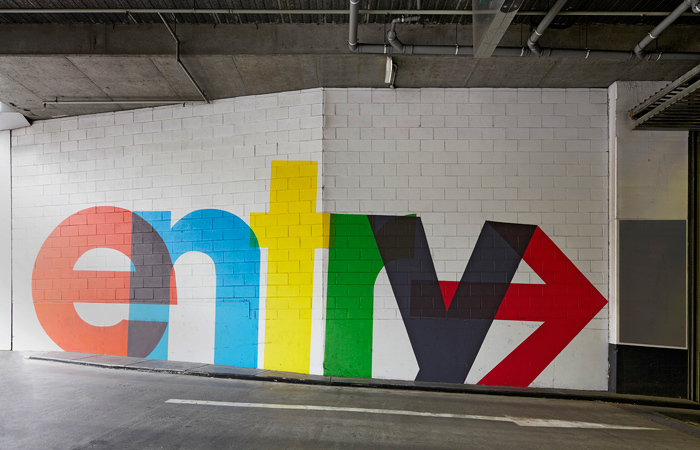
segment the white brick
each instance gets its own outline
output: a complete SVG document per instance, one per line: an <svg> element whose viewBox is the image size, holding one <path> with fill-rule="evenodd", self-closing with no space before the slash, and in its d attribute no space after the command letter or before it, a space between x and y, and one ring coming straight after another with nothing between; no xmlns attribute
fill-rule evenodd
<svg viewBox="0 0 700 450"><path fill-rule="evenodd" d="M566 90L562 89L543 89L542 94L542 103L548 103L557 104L566 102Z"/></svg>
<svg viewBox="0 0 700 450"><path fill-rule="evenodd" d="M529 105L525 104L506 104L506 115L513 116L519 116L521 115L526 116L530 114L530 109Z"/></svg>
<svg viewBox="0 0 700 450"><path fill-rule="evenodd" d="M566 91L566 103L581 104L590 102L590 91L587 89L570 89Z"/></svg>
<svg viewBox="0 0 700 450"><path fill-rule="evenodd" d="M529 131L530 138L537 140L554 140L554 128L531 128Z"/></svg>
<svg viewBox="0 0 700 450"><path fill-rule="evenodd" d="M518 89L518 103L526 104L531 103L542 103L542 94L541 90L537 89Z"/></svg>
<svg viewBox="0 0 700 450"><path fill-rule="evenodd" d="M347 95L347 99L348 103L353 103L364 104L371 103L371 89L363 88L358 89L352 89L348 91Z"/></svg>
<svg viewBox="0 0 700 450"><path fill-rule="evenodd" d="M477 116L481 114L482 109L482 105L478 103L468 103L464 104L457 104L458 110L457 114L463 116Z"/></svg>
<svg viewBox="0 0 700 450"><path fill-rule="evenodd" d="M332 103L340 103L340 104L348 102L348 89L324 89L324 96L326 101Z"/></svg>
<svg viewBox="0 0 700 450"><path fill-rule="evenodd" d="M458 138L458 128L438 128L434 130L434 138L441 140L453 140Z"/></svg>
<svg viewBox="0 0 700 450"><path fill-rule="evenodd" d="M432 108L432 104L427 104L422 103L418 104L409 104L409 115L414 116L433 116Z"/></svg>
<svg viewBox="0 0 700 450"><path fill-rule="evenodd" d="M563 128L554 128L553 131L555 140L569 140L578 138L578 134L577 129Z"/></svg>
<svg viewBox="0 0 700 450"><path fill-rule="evenodd" d="M481 139L485 136L481 128L457 128L457 139L464 141L468 141L471 139Z"/></svg>
<svg viewBox="0 0 700 450"><path fill-rule="evenodd" d="M420 116L398 116L396 122L396 126L399 128L403 128L405 129L419 127L420 125Z"/></svg>
<svg viewBox="0 0 700 450"><path fill-rule="evenodd" d="M433 139L433 128L409 128L409 138L412 140L428 140Z"/></svg>
<svg viewBox="0 0 700 450"><path fill-rule="evenodd" d="M475 128L493 128L493 116L480 115L482 116L469 116L469 126Z"/></svg>
<svg viewBox="0 0 700 450"><path fill-rule="evenodd" d="M578 105L572 104L554 104L554 116L578 116Z"/></svg>
<svg viewBox="0 0 700 450"><path fill-rule="evenodd" d="M505 138L509 140L526 140L530 138L529 128L507 128L505 131Z"/></svg>
<svg viewBox="0 0 700 450"><path fill-rule="evenodd" d="M409 138L409 128L385 128L385 138L387 139L400 140L404 140Z"/></svg>
<svg viewBox="0 0 700 450"><path fill-rule="evenodd" d="M421 103L421 89L396 89L396 99L397 103Z"/></svg>
<svg viewBox="0 0 700 450"><path fill-rule="evenodd" d="M452 103L446 103L442 104L433 104L433 114L443 116L453 116L457 114L457 105Z"/></svg>
<svg viewBox="0 0 700 450"><path fill-rule="evenodd" d="M600 103L607 104L608 98L608 93L607 89L591 89L589 93L589 99L591 104Z"/></svg>
<svg viewBox="0 0 700 450"><path fill-rule="evenodd" d="M396 103L396 90L390 89L382 88L384 89L372 89L371 95L371 99L372 103Z"/></svg>
<svg viewBox="0 0 700 450"><path fill-rule="evenodd" d="M493 89L489 88L477 88L470 90L469 96L469 101L472 103L493 103Z"/></svg>
<svg viewBox="0 0 700 450"><path fill-rule="evenodd" d="M372 116L372 127L377 128L396 128L396 117L389 116L385 116Z"/></svg>
<svg viewBox="0 0 700 450"><path fill-rule="evenodd" d="M498 103L502 104L507 103L509 104L518 102L518 90L514 89L499 89L495 90L494 89L493 98L494 103Z"/></svg>
<svg viewBox="0 0 700 450"><path fill-rule="evenodd" d="M335 105L335 114L339 115L352 116L356 116L360 115L360 104L350 104L344 103ZM400 105L386 105L385 108L392 109ZM391 115L403 115L401 114L393 114L385 113ZM406 107L406 113L407 111L407 105L401 105Z"/></svg>
<svg viewBox="0 0 700 450"><path fill-rule="evenodd" d="M441 128L445 127L445 118L442 116L438 116L433 115L429 116L420 116L420 126L424 128Z"/></svg>
<svg viewBox="0 0 700 450"><path fill-rule="evenodd" d="M506 104L482 104L481 107L481 114L486 115L498 116L502 116L506 114Z"/></svg>
<svg viewBox="0 0 700 450"><path fill-rule="evenodd" d="M420 90L420 97L421 103L445 103L445 90L437 88L424 88Z"/></svg>

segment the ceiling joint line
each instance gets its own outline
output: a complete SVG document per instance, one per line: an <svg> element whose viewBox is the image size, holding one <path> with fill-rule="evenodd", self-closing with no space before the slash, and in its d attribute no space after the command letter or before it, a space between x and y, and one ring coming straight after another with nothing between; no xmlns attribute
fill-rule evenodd
<svg viewBox="0 0 700 450"><path fill-rule="evenodd" d="M161 13L157 13L175 41L176 45L176 55L175 53L177 63L194 86L206 104L210 103L208 99L194 78L181 60L180 55L180 47L181 43L179 39L171 27Z"/></svg>

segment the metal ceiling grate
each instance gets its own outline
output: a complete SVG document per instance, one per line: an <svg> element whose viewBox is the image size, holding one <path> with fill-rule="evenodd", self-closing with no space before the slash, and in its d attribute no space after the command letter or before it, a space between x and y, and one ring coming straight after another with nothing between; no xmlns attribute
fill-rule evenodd
<svg viewBox="0 0 700 450"><path fill-rule="evenodd" d="M689 130L700 130L700 64L629 112L634 121L633 129L666 129Z"/></svg>
<svg viewBox="0 0 700 450"><path fill-rule="evenodd" d="M167 9L180 11L171 18L178 23L206 24L233 23L348 23L348 0L1 0L0 5L0 24L53 24L92 23L123 24L160 23L160 19L154 11ZM552 24L553 29L598 24L621 25L656 25L684 0L569 0ZM421 0L421 24L438 24L467 25L472 23L471 13L473 0ZM364 23L389 23L394 15L411 15L417 10L418 0L362 0L360 9L370 11L362 15ZM512 23L526 26L536 26L555 0L522 0L522 5ZM700 25L700 14L686 13L677 21L677 25ZM72 10L57 14L56 10Z"/></svg>

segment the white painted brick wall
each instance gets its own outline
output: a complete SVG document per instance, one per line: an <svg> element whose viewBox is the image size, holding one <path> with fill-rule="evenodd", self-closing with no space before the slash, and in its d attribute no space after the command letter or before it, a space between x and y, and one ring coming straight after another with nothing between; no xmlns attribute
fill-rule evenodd
<svg viewBox="0 0 700 450"><path fill-rule="evenodd" d="M13 166L14 293L15 349L57 349L40 327L33 309L31 286L32 267L40 247L51 231L61 222L75 212L94 206L115 206L134 211L171 211L173 221L197 209L216 208L234 213L249 224L251 212L268 211L271 160L313 160L321 162L322 112L323 91L316 89L215 101L210 105L182 105L34 122L31 127L16 133L12 144Z"/></svg>
<svg viewBox="0 0 700 450"><path fill-rule="evenodd" d="M250 223L250 213L268 210L271 161L283 159L320 161L324 192L317 208L326 212L356 214L418 214L423 220L440 280L459 281L485 220L538 224L606 297L607 293L608 182L606 90L470 89L318 89L216 101L209 105L186 105L41 121L13 137L13 214L15 289L16 349L54 349L35 318L31 296L31 270L39 248L50 232L69 215L92 206L109 205L133 210L172 211L174 221L194 210L211 207L229 211ZM607 382L607 307L536 381L534 385L604 389ZM401 330L401 320L391 301L377 301L376 318L393 320L391 327ZM525 269L516 276L516 282L537 282L537 275ZM190 274L207 273L195 257ZM378 299L387 287L380 275ZM482 369L493 361L480 359ZM578 369L587 377L570 375ZM578 359L576 351L591 357ZM197 290L193 284L183 292Z"/></svg>
<svg viewBox="0 0 700 450"><path fill-rule="evenodd" d="M488 220L539 225L606 298L608 293L608 225L607 90L579 89L325 89L327 111L324 147L324 205L327 212L353 214L417 214L423 221L440 280L459 281L484 222ZM591 359L581 359L566 349L534 384L551 387L563 385L552 372L570 371L560 379L576 379L576 369L591 375L589 380L575 384L585 388L605 389L607 381L607 307L580 335L578 344ZM395 312L381 311L382 305L391 308L392 302L378 302L377 317L397 318ZM515 282L537 282L535 273L518 273ZM361 127L360 133L348 133L345 125ZM386 349L388 358L395 349ZM586 367L592 363L599 368Z"/></svg>
<svg viewBox="0 0 700 450"><path fill-rule="evenodd" d="M12 260L11 187L11 172L10 168L11 156L11 138L16 143L23 142L27 145L34 145L33 136L26 135L24 129L18 129L12 138L9 131L0 131L0 215L0 263L0 350L10 350L12 346L12 320L11 316L12 308ZM30 196L42 196L41 187L38 191L34 186L19 188L26 190Z"/></svg>

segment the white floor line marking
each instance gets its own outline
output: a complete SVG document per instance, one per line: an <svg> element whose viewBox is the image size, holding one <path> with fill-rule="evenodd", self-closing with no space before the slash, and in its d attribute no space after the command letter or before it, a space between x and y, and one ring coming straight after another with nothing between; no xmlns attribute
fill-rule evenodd
<svg viewBox="0 0 700 450"><path fill-rule="evenodd" d="M325 406L256 403L174 399L168 399L166 403L247 408L279 409L286 410L300 410L346 412L394 415L414 416L440 418L451 418L471 420L479 420L503 422L510 422L519 426L530 427L569 428L604 429L629 430L660 430L657 428L639 427L586 422L503 416L490 416L444 413L437 413L401 410L374 409L370 408L337 407Z"/></svg>

